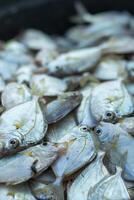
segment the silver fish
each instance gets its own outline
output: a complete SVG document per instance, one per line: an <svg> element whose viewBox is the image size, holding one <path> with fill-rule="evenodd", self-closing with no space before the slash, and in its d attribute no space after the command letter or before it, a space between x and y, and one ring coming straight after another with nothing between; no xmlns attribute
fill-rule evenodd
<svg viewBox="0 0 134 200"><path fill-rule="evenodd" d="M128 134L125 130L120 127L119 124L113 124L109 123L101 122L99 126L97 128L96 126L95 132L97 135L101 144L101 147L108 152L108 154L112 163L116 165L120 165L123 169L123 178L126 180L130 181L134 181L134 167L133 169L134 161L133 151L134 145L134 140L132 136Z"/></svg>
<svg viewBox="0 0 134 200"><path fill-rule="evenodd" d="M12 185L18 184L26 181L33 177L37 176L38 175L47 169L57 158L59 154L64 149L63 145L55 146L54 144L48 143L44 145L43 144L34 146L35 147L31 147L28 149L15 154L14 156L9 156L5 157L0 160L0 169L1 167L0 174L0 183L6 183ZM4 169L4 174L3 172ZM21 174L20 172L21 170Z"/></svg>
<svg viewBox="0 0 134 200"><path fill-rule="evenodd" d="M68 191L68 200L87 200L88 198L88 191L93 187L101 180L106 176L109 175L109 174L103 163L104 152L99 152L96 159L87 167L86 167L74 181L70 187Z"/></svg>
<svg viewBox="0 0 134 200"><path fill-rule="evenodd" d="M124 84L119 80L115 81L111 81L102 83L94 88L92 91L91 98L91 111L96 120L101 121L99 120L111 121L111 122L117 119L117 118L121 118L132 113L134 109L133 101L126 88Z"/></svg>
<svg viewBox="0 0 134 200"><path fill-rule="evenodd" d="M56 162L52 165L52 168L56 176L56 177L60 177L62 179L66 176L68 176L72 174L84 166L88 163L92 161L96 154L96 150L94 144L93 139L87 127L85 126L76 126L67 134L59 140L59 143L67 142L67 149L65 153L58 158Z"/></svg>
<svg viewBox="0 0 134 200"><path fill-rule="evenodd" d="M106 199L113 200L119 199L117 200L130 200L130 197L127 191L127 189L124 183L122 178L121 177L121 169L119 168L117 168L117 171L115 175L109 176L104 178L95 186L90 190L88 196L88 200L102 200Z"/></svg>
<svg viewBox="0 0 134 200"><path fill-rule="evenodd" d="M33 99L24 103L14 107L3 113L0 118L0 156L13 152L19 151L22 149L38 143L38 142L42 140L45 135L47 128L47 124L45 120L45 115L43 116L41 109L39 105L38 100L37 98L33 98Z"/></svg>
<svg viewBox="0 0 134 200"><path fill-rule="evenodd" d="M9 109L22 103L26 103L25 102L30 100L32 99L32 95L31 95L30 91L27 86L23 84L19 84L14 82L15 83L10 83L5 86L7 87L5 87L1 97L2 105L7 109Z"/></svg>

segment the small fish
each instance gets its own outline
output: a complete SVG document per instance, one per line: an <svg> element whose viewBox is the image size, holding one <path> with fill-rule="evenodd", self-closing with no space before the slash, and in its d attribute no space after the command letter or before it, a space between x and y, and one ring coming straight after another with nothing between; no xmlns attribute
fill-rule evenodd
<svg viewBox="0 0 134 200"><path fill-rule="evenodd" d="M31 80L30 83L31 90L34 95L41 96L56 96L61 94L66 91L67 87L67 84L62 80L58 78L46 75L47 74L43 74L39 75L33 75Z"/></svg>
<svg viewBox="0 0 134 200"><path fill-rule="evenodd" d="M22 44L23 44L28 48L32 50L50 49L56 49L56 45L52 39L46 34L41 31L33 29L28 29L24 31L22 35L20 35L20 42L22 42Z"/></svg>
<svg viewBox="0 0 134 200"><path fill-rule="evenodd" d="M95 160L86 167L74 181L68 190L68 200L88 200L88 191L93 187L101 180L106 176L109 175L109 174L103 163L103 158L105 153L103 152L99 152Z"/></svg>
<svg viewBox="0 0 134 200"><path fill-rule="evenodd" d="M88 48L71 51L62 54L58 56L55 60L51 62L46 66L46 70L48 71L48 74L50 74L58 76L62 76L69 75L78 74L89 71L91 69L95 66L100 59L102 55L102 53L101 48L97 47L92 47L94 48Z"/></svg>
<svg viewBox="0 0 134 200"><path fill-rule="evenodd" d="M101 144L101 148L108 152L108 157L109 155L110 160L113 164L121 166L123 168L123 172L122 174L124 179L128 181L134 181L134 167L133 169L134 163L134 158L133 154L134 144L134 140L132 136L128 134L125 130L121 128L119 124L114 124L103 122L101 122L100 125L95 128L95 133L98 137L99 140Z"/></svg>
<svg viewBox="0 0 134 200"><path fill-rule="evenodd" d="M121 177L121 169L119 168L117 168L117 171L115 175L105 177L97 184L91 189L90 190L88 194L88 200L102 200L106 199L111 200L117 200L115 199L122 200L130 200L130 197L127 191L127 189L124 183L122 178Z"/></svg>
<svg viewBox="0 0 134 200"><path fill-rule="evenodd" d="M71 129L73 130L69 130L68 134L67 134L59 140L59 143L63 143L66 142L67 144L67 149L65 153L59 157L56 161L52 166L52 168L56 176L56 177L60 177L62 179L66 176L68 176L72 174L84 166L88 163L91 162L96 155L96 150L94 144L93 139L89 131L88 127L84 126L77 126L73 128Z"/></svg>
<svg viewBox="0 0 134 200"><path fill-rule="evenodd" d="M43 112L46 116L47 122L49 124L55 123L60 120L73 110L80 104L82 97L82 95L78 92L67 92L69 93L65 93L57 98L57 99L47 104Z"/></svg>
<svg viewBox="0 0 134 200"><path fill-rule="evenodd" d="M91 99L91 111L93 115L98 121L102 120L112 122L116 121L118 118L122 118L124 116L130 115L134 110L134 106L133 101L125 86L120 80L115 80L117 81L111 81L102 83L97 86L92 90Z"/></svg>
<svg viewBox="0 0 134 200"><path fill-rule="evenodd" d="M16 106L3 113L0 117L0 156L2 156L8 154L12 152L20 151L20 150L36 144L42 140L47 130L47 124L45 118L45 114L43 117L43 114L39 105L38 100L36 97L31 100Z"/></svg>
<svg viewBox="0 0 134 200"><path fill-rule="evenodd" d="M13 186L12 186L1 184L0 185L0 199L3 200L36 200L34 196L33 196L29 187L27 183L23 183L25 184L21 184Z"/></svg>
<svg viewBox="0 0 134 200"><path fill-rule="evenodd" d="M26 103L24 102L28 101L32 99L32 94L31 96L30 91L27 86L23 84L19 84L14 82L15 83L10 83L5 86L7 87L5 87L1 97L2 104L7 110L22 103Z"/></svg>
<svg viewBox="0 0 134 200"><path fill-rule="evenodd" d="M48 143L44 145L43 144L37 145L28 149L15 154L14 156L9 156L5 157L0 160L0 183L6 183L10 185L13 185L21 183L26 181L33 177L37 176L38 175L44 171L56 160L60 152L63 151L63 145L59 146L55 145L51 143ZM4 170L4 174L3 172Z"/></svg>

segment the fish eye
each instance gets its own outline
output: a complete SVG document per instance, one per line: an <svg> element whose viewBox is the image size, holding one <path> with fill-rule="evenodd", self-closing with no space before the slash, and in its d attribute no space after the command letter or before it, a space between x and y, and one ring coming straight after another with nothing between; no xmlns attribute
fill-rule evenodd
<svg viewBox="0 0 134 200"><path fill-rule="evenodd" d="M94 133L99 136L103 133L102 132L101 128L95 128L94 132L96 132Z"/></svg>
<svg viewBox="0 0 134 200"><path fill-rule="evenodd" d="M81 126L80 129L80 131L85 132L89 131L89 128L86 126Z"/></svg>
<svg viewBox="0 0 134 200"><path fill-rule="evenodd" d="M105 114L105 119L108 120L113 120L115 117L115 113L111 111L107 111Z"/></svg>
<svg viewBox="0 0 134 200"><path fill-rule="evenodd" d="M20 143L18 139L13 138L13 139L10 140L9 143L12 148L15 148L20 145L18 144Z"/></svg>

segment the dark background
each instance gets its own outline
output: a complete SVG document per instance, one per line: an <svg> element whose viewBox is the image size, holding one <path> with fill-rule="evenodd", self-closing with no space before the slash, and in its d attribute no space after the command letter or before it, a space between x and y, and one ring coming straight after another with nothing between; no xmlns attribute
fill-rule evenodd
<svg viewBox="0 0 134 200"><path fill-rule="evenodd" d="M75 0L0 0L0 39L8 39L12 37L18 33L26 28L32 27L33 28L37 28L45 31L50 34L60 33L61 34L71 25L69 21L69 17L75 13L74 4ZM127 10L131 12L132 13L134 13L134 0L81 0L81 1L88 9L91 13L93 13L108 10Z"/></svg>

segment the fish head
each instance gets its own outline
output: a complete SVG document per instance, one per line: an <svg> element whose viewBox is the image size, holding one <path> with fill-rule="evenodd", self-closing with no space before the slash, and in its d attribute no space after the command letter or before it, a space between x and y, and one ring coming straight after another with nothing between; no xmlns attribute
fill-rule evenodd
<svg viewBox="0 0 134 200"><path fill-rule="evenodd" d="M19 151L21 149L23 149L22 140L20 136L21 135L17 135L14 130L13 134L12 132L6 133L1 130L0 131L0 157L6 155L10 154L11 153Z"/></svg>
<svg viewBox="0 0 134 200"><path fill-rule="evenodd" d="M115 125L111 123L104 122L100 122L100 124L94 129L94 133L96 134L99 141L103 146L107 146L107 145L111 146L115 140L113 139L118 138L118 127Z"/></svg>

